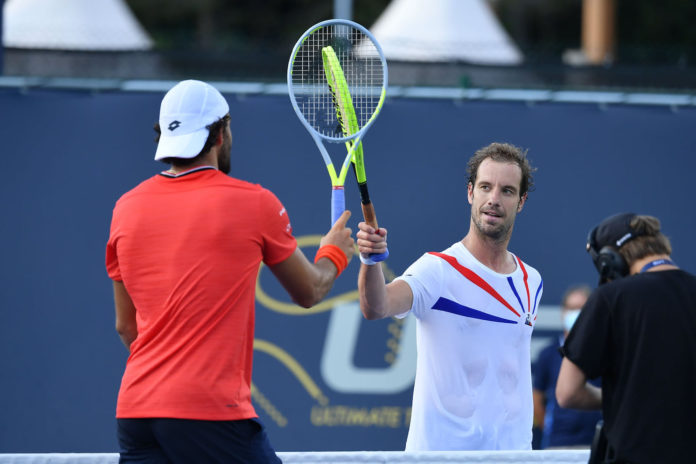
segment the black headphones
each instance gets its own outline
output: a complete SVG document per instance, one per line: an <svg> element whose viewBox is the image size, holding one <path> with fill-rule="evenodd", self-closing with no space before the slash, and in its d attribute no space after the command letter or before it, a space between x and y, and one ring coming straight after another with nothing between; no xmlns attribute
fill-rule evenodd
<svg viewBox="0 0 696 464"><path fill-rule="evenodd" d="M634 230L630 224L637 215L633 213L621 213L607 218L594 228L588 235L586 248L590 255L596 268L600 275L600 285L610 280L616 280L629 275L630 270L628 264L618 250L628 241L647 234Z"/></svg>
<svg viewBox="0 0 696 464"><path fill-rule="evenodd" d="M597 226L589 233L586 247L600 276L599 285L603 284L611 280L616 280L629 275L629 267L625 260L617 250L610 246L605 246L597 250L596 236Z"/></svg>

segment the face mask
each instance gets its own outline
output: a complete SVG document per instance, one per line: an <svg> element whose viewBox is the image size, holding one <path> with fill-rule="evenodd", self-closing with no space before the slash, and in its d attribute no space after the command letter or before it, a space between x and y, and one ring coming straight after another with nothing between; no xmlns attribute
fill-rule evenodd
<svg viewBox="0 0 696 464"><path fill-rule="evenodd" d="M562 319L563 326L566 331L570 331L572 327L577 319L581 311L580 309L570 309L566 310L565 309Z"/></svg>

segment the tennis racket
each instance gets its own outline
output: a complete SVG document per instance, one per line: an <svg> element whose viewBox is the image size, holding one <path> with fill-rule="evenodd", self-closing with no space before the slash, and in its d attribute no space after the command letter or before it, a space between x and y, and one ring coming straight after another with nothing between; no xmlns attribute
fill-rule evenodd
<svg viewBox="0 0 696 464"><path fill-rule="evenodd" d="M345 197L344 186L347 172L352 164L358 182L365 221L376 229L378 225L367 187L364 164L364 156L361 141L369 127L373 124L383 105L386 96L387 76L386 61L380 46L369 31L353 21L335 19L318 23L306 31L297 42L290 57L287 76L289 96L293 107L300 120L310 133L322 156L332 183L331 208L332 224L345 211ZM335 168L324 142L345 143L347 151L339 172ZM389 255L385 253L371 257L375 262L383 260Z"/></svg>
<svg viewBox="0 0 696 464"><path fill-rule="evenodd" d="M345 136L350 136L356 133L359 129L357 117L348 85L337 55L331 46L327 46L322 49L322 53L325 75L331 91L337 118ZM361 198L361 205L365 222L378 230L378 225L374 208L369 196L366 179L364 164L364 155L361 140L351 140L345 143L351 158ZM383 261L388 255L388 250L384 253L371 255L372 262Z"/></svg>

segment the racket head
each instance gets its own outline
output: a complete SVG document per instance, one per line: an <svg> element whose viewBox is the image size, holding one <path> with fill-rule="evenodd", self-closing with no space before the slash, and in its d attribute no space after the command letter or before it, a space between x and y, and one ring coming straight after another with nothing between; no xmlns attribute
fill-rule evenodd
<svg viewBox="0 0 696 464"><path fill-rule="evenodd" d="M323 65L327 82L328 82L338 120L344 135L350 135L357 131L357 118L352 97L342 67L332 46L326 46L322 48ZM365 222L375 228L379 228L376 217L374 206L370 200L365 175L362 142L358 139L346 143L354 168L361 197L361 205ZM370 255L365 262L373 264L385 260L389 254L388 249L383 253Z"/></svg>
<svg viewBox="0 0 696 464"><path fill-rule="evenodd" d="M338 120L342 128L344 135L351 135L359 130L353 100L342 69L335 53L331 46L325 46L322 51L324 62L324 67L327 81L331 91ZM366 182L362 144L359 138L346 142L346 146L351 154L351 160L353 164L356 177L359 184Z"/></svg>
<svg viewBox="0 0 696 464"><path fill-rule="evenodd" d="M323 139L332 142L346 142L360 137L373 123L383 104L385 98L388 79L387 63L380 45L367 29L351 20L333 19L318 23L307 30L300 38L294 47L289 60L287 74L288 91L293 108L306 128ZM342 129L338 120L330 88L326 79L321 49L328 46L332 47L340 64L355 107L357 132L346 134Z"/></svg>

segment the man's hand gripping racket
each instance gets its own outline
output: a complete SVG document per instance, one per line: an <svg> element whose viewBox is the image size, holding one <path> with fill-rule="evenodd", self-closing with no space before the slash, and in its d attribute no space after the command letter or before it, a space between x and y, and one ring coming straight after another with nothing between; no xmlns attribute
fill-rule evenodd
<svg viewBox="0 0 696 464"><path fill-rule="evenodd" d="M387 75L386 60L379 45L371 34L363 27L351 21L343 20L331 20L319 23L304 33L295 46L291 55L288 68L288 88L291 101L296 113L312 136L325 162L332 184L332 222L335 222L345 208L344 183L349 166L353 165L361 197L362 208L366 223L378 230L375 212L368 193L364 165L364 157L361 140L381 110L386 95ZM323 141L345 143L348 150L338 175ZM363 262L374 263L384 260L388 255L388 251L363 258Z"/></svg>

